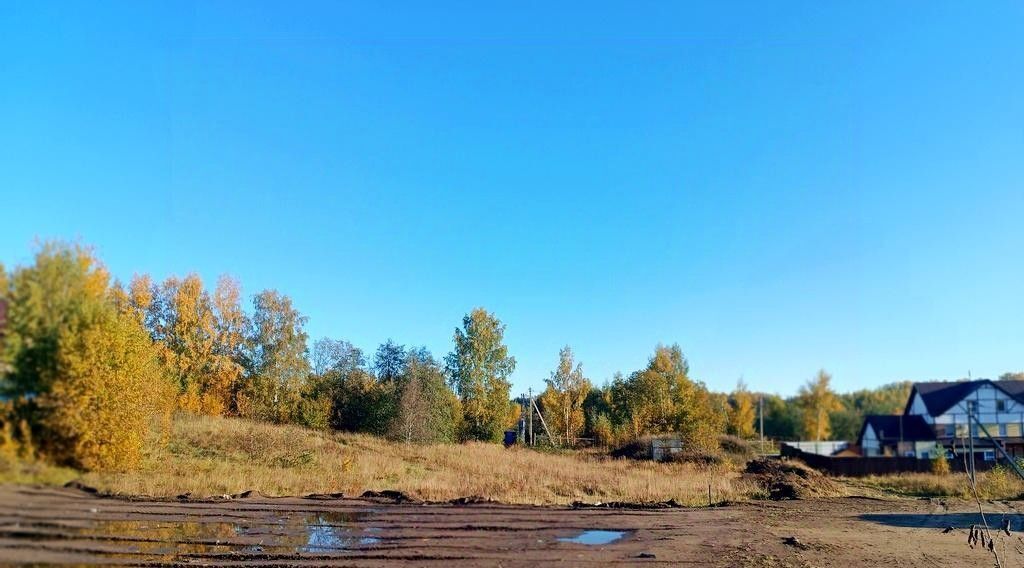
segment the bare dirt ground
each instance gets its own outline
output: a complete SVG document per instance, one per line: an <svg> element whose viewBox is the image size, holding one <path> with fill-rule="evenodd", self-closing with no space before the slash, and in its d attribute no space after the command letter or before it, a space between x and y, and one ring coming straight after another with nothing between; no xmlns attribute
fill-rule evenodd
<svg viewBox="0 0 1024 568"><path fill-rule="evenodd" d="M160 501L101 497L75 489L0 486L0 564L116 564L161 566L228 565L381 566L399 563L428 566L506 566L593 565L620 563L714 566L992 566L995 560L989 551L967 546L967 527L980 522L976 504L922 499L877 499L860 497L737 504L705 509L634 510L512 506L492 504L430 505L332 497L270 498L256 495L213 501L172 500ZM1017 512L1024 502L987 503L988 521L995 528L1010 520L1011 536L1000 533L995 546L1005 566L1024 566L1023 542L1024 518ZM584 544L562 541L589 530L620 531L623 537L608 544Z"/></svg>

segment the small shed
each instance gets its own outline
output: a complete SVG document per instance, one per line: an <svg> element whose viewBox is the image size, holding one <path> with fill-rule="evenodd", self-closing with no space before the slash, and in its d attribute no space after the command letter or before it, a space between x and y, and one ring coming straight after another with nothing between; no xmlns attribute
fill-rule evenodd
<svg viewBox="0 0 1024 568"><path fill-rule="evenodd" d="M657 461L666 461L674 454L681 452L683 448L682 440L677 437L659 437L651 440L650 455L652 460Z"/></svg>

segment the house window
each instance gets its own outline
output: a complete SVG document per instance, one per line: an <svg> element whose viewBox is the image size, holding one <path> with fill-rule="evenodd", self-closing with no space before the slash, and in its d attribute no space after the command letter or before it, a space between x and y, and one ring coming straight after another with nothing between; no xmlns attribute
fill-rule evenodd
<svg viewBox="0 0 1024 568"><path fill-rule="evenodd" d="M1007 425L1005 424L999 424L998 427L998 436L1002 437L1006 437L1007 435Z"/></svg>
<svg viewBox="0 0 1024 568"><path fill-rule="evenodd" d="M930 459L930 452L924 451L926 452L922 452L921 457L921 459L928 460L926 459Z"/></svg>
<svg viewBox="0 0 1024 568"><path fill-rule="evenodd" d="M1002 399L1000 399L996 401L996 411L999 412L1004 412L1006 409L1006 401Z"/></svg>
<svg viewBox="0 0 1024 568"><path fill-rule="evenodd" d="M907 450L909 451L905 451L904 456L905 457L915 457L915 452L912 450Z"/></svg>
<svg viewBox="0 0 1024 568"><path fill-rule="evenodd" d="M995 461L995 454L994 450L987 450L983 452L983 460L986 461Z"/></svg>
<svg viewBox="0 0 1024 568"><path fill-rule="evenodd" d="M945 424L944 427L944 437L954 437L956 434L956 424Z"/></svg>
<svg viewBox="0 0 1024 568"><path fill-rule="evenodd" d="M971 400L967 401L967 409L969 413L976 414L978 410L978 402L974 400Z"/></svg>

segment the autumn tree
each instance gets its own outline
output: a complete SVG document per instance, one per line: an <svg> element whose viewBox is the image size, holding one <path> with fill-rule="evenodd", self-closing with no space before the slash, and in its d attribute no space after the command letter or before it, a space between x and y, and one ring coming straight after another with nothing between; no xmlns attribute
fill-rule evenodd
<svg viewBox="0 0 1024 568"><path fill-rule="evenodd" d="M254 297L250 333L245 342L243 358L245 371L237 397L238 411L243 416L279 423L295 421L300 415L300 405L309 373L309 363L307 359L307 335L304 329L306 319L292 305L290 298L273 290L265 290Z"/></svg>
<svg viewBox="0 0 1024 568"><path fill-rule="evenodd" d="M744 438L753 437L755 432L754 424L756 417L756 411L754 399L741 378L729 399L728 433Z"/></svg>
<svg viewBox="0 0 1024 568"><path fill-rule="evenodd" d="M799 390L797 401L802 413L802 431L804 438L812 440L828 440L831 434L829 417L832 412L843 408L830 387L831 375L824 370L819 370L816 376Z"/></svg>
<svg viewBox="0 0 1024 568"><path fill-rule="evenodd" d="M503 342L505 327L496 317L482 308L477 308L463 318L463 328L456 328L454 335L455 350L446 357L446 369L451 383L461 402L464 416L464 436L469 439L499 441L505 428L511 423L513 406L508 395L511 387L509 379L516 365L514 357L508 355L508 351Z"/></svg>
<svg viewBox="0 0 1024 568"><path fill-rule="evenodd" d="M242 375L241 350L247 320L240 304L240 290L237 281L221 276L212 297L197 274L191 274L182 279L171 277L158 286L152 286L146 276L134 279L129 289L129 307L135 313L145 309L147 326L158 346L163 364L179 386L178 407L191 412L218 415L230 413L234 406L233 394Z"/></svg>
<svg viewBox="0 0 1024 568"><path fill-rule="evenodd" d="M155 291L156 300L151 306L150 321L154 324L153 335L159 344L163 364L179 386L178 407L188 411L221 414L223 410L214 398L206 398L204 384L209 378L208 369L215 339L215 319L210 299L198 275L191 274L182 279L172 277L165 280Z"/></svg>
<svg viewBox="0 0 1024 568"><path fill-rule="evenodd" d="M135 274L131 280L127 289L122 286L120 282L115 281L112 287L111 292L115 307L119 313L131 317L142 325L147 326L149 313L154 300L152 282L149 276Z"/></svg>
<svg viewBox="0 0 1024 568"><path fill-rule="evenodd" d="M391 437L408 443L449 442L455 441L458 433L458 424L461 419L461 409L458 399L446 383L442 368L425 349L410 351L407 355L400 387L396 412L391 428Z"/></svg>
<svg viewBox="0 0 1024 568"><path fill-rule="evenodd" d="M8 350L13 365L6 384L20 416L31 425L33 438L38 441L43 452L58 461L87 469L124 470L137 464L155 418L170 411L171 388L160 368L151 338L137 319L118 311L107 272L88 248L51 242L41 247L32 265L15 270L10 293Z"/></svg>
<svg viewBox="0 0 1024 568"><path fill-rule="evenodd" d="M546 381L547 387L540 399L552 430L568 444L582 433L585 421L583 406L590 389L590 384L583 374L582 365L575 362L571 347L565 346L560 350L558 367Z"/></svg>
<svg viewBox="0 0 1024 568"><path fill-rule="evenodd" d="M679 434L684 443L694 450L712 452L718 450L717 436L724 431L725 419L722 410L714 402L710 393L702 383L690 379L688 363L678 345L669 347L658 345L646 368L630 375L628 379L618 378L611 383L611 394L613 410L620 420L626 423L632 436L673 432Z"/></svg>

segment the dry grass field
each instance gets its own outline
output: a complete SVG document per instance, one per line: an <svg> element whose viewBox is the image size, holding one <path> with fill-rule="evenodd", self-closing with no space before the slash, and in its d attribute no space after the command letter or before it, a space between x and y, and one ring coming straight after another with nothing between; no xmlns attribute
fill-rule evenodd
<svg viewBox="0 0 1024 568"><path fill-rule="evenodd" d="M710 484L714 503L765 497L765 489L741 475L741 468L731 463L707 466L688 463L660 463L610 458L596 453L539 451L481 443L422 445L395 443L370 435L314 431L295 426L267 424L240 419L182 415L176 418L167 442L148 451L140 470L122 473L85 473L40 463L0 459L0 483L58 485L74 479L113 494L170 497L188 493L195 497L216 496L254 490L273 496L338 493L356 497L366 491L396 490L426 501L443 501L472 495L506 503L558 505L574 502L653 502L673 499L684 505L706 506ZM963 474L938 475L917 473L839 480L852 493L973 499ZM982 499L1017 499L1024 494L1024 483L1007 470L979 473L978 491Z"/></svg>
<svg viewBox="0 0 1024 568"><path fill-rule="evenodd" d="M969 500L975 499L965 474L953 474L939 475L928 473L905 473L896 475L876 476L842 480L848 485L855 488L859 487L872 489L899 496L926 497L953 497ZM1013 471L1003 468L977 473L977 484L978 496L984 500L993 500L1006 499L1015 500L1024 497L1024 481L1020 480Z"/></svg>
<svg viewBox="0 0 1024 568"><path fill-rule="evenodd" d="M124 473L86 473L79 478L84 483L112 493L161 497L190 493L195 497L238 493L253 489L268 495L296 495L339 492L354 496L368 490L397 490L422 500L439 501L469 496L481 496L506 503L523 504L564 504L579 500L589 502L619 501L642 502L672 500L691 505L707 505L709 483L715 501L739 501L759 494L756 485L743 480L734 465L700 466L684 463L655 463L611 458L583 452L545 452L481 443L450 445L412 445L390 442L370 435L320 432L293 426L271 425L244 420L182 415L175 420L168 442L147 454L140 470ZM10 464L0 472L0 482L60 483L79 477L73 470L27 464Z"/></svg>

